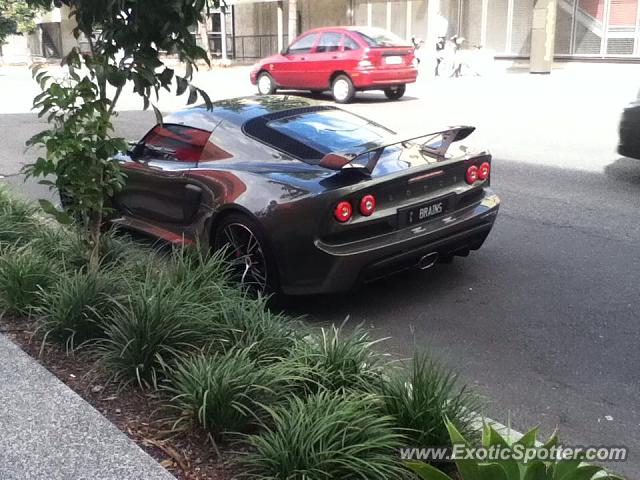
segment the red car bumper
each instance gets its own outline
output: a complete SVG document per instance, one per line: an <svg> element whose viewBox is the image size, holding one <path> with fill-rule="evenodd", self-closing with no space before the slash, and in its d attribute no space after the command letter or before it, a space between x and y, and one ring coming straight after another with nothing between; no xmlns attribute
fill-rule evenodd
<svg viewBox="0 0 640 480"><path fill-rule="evenodd" d="M401 84L416 83L418 72L415 67L407 67L409 68L394 69L390 70L382 69L358 70L351 73L352 80L356 89L380 89L388 86L392 86Z"/></svg>

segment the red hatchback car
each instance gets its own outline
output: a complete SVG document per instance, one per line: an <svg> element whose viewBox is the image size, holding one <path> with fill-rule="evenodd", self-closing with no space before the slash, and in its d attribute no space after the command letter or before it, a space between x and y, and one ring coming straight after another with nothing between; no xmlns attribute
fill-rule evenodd
<svg viewBox="0 0 640 480"><path fill-rule="evenodd" d="M418 72L412 44L383 29L366 27L332 27L311 30L301 35L287 48L280 53L259 61L251 71L251 80L261 94L272 94L278 89L301 89L316 92L330 90L337 103L348 103L354 96L356 91L371 90L383 90L388 99L397 100L405 94L406 84L416 82Z"/></svg>

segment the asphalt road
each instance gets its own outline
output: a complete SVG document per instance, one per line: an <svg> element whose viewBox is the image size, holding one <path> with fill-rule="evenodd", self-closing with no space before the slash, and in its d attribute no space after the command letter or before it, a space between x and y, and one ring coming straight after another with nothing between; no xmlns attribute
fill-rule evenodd
<svg viewBox="0 0 640 480"><path fill-rule="evenodd" d="M401 130L428 124L470 123L480 127L474 138L494 151L493 187L504 200L497 224L482 250L448 265L439 265L428 271L397 275L340 296L288 299L284 305L289 312L306 314L312 323L340 322L349 314L352 324L365 323L377 336L386 337L389 350L403 357L410 356L415 347L429 349L458 371L487 398L489 416L522 430L539 423L548 434L557 425L566 444L625 445L631 448L630 461L612 468L633 478L640 469L640 335L638 286L640 267L640 162L621 158L615 154L616 126L621 107L636 95L638 66L594 66L586 71L557 72L552 77L506 76L495 79L464 79L459 82L430 82L409 88L406 100L390 105L377 94L367 95L349 108ZM40 128L31 113L0 115L0 174L16 174L19 163L35 153L23 154L22 141ZM132 139L142 134L154 119L149 113L124 111L118 121L118 130ZM18 177L8 177L26 196L35 197L43 193L40 186L22 186ZM216 77L208 73L199 78L202 87ZM218 96L239 90L235 83L228 91L216 89Z"/></svg>

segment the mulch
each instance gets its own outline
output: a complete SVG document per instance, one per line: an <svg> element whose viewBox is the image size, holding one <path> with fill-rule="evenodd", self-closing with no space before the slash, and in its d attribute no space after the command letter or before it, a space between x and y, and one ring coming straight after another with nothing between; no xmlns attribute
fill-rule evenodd
<svg viewBox="0 0 640 480"><path fill-rule="evenodd" d="M238 458L239 454L218 445L220 455L205 436L197 433L179 434L170 431L170 426L163 420L157 395L132 388L122 390L116 385L102 381L94 369L88 368L87 358L81 355L68 355L65 349L56 344L47 343L43 348L42 337L34 333L33 323L23 319L5 317L0 319L0 333L4 334L90 404L164 467L180 480L229 480L237 477L240 472Z"/></svg>

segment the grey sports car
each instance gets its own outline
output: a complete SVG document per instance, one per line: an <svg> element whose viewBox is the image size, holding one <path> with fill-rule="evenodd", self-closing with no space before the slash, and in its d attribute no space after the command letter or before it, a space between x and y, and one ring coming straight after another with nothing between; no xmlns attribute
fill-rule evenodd
<svg viewBox="0 0 640 480"><path fill-rule="evenodd" d="M457 144L474 131L473 127L456 127L415 135L399 135L374 122L335 107L293 96L262 96L216 102L212 111L198 106L168 116L119 159L127 175L126 187L112 199L117 215L113 223L173 242L196 242L214 249L225 248L239 280L262 291L281 291L287 294L315 294L348 290L357 282L366 282L412 266L423 269L480 248L492 228L501 202L490 188L491 156L487 151L473 151Z"/></svg>

